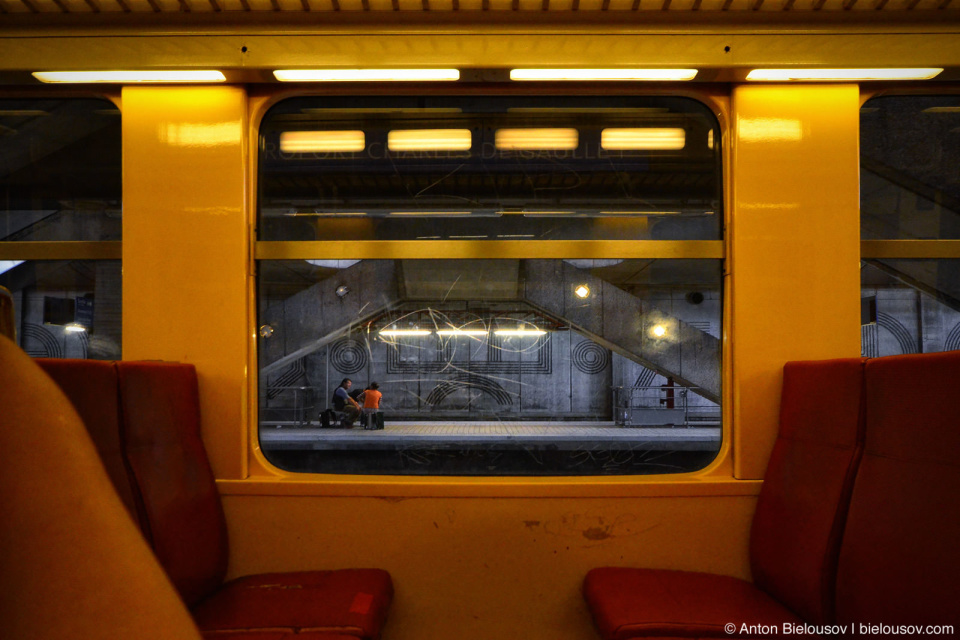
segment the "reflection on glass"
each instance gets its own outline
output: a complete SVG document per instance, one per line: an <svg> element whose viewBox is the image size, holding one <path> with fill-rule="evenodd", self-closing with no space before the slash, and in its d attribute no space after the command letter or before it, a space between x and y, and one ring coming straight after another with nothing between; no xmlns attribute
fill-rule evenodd
<svg viewBox="0 0 960 640"><path fill-rule="evenodd" d="M960 349L960 260L884 260L865 260L861 270L861 298L875 299L876 317L864 318L861 330L863 356L872 357L910 353L926 353Z"/></svg>
<svg viewBox="0 0 960 640"><path fill-rule="evenodd" d="M956 96L890 96L871 99L861 110L860 126L861 148L861 238L866 239L960 239L960 183L957 179L957 169L960 165L960 102Z"/></svg>
<svg viewBox="0 0 960 640"><path fill-rule="evenodd" d="M581 97L480 96L368 97L306 97L281 101L266 114L260 129L258 239L274 241L431 240L713 240L721 238L721 171L718 122L707 107L690 99L666 97ZM331 135L352 132L364 135L365 145L289 154L291 136L312 136L324 131Z"/></svg>
<svg viewBox="0 0 960 640"><path fill-rule="evenodd" d="M82 241L121 240L121 164L120 111L106 100L77 99L0 99L0 241Z"/></svg>
<svg viewBox="0 0 960 640"><path fill-rule="evenodd" d="M286 469L344 473L505 474L599 474L680 472L702 467L717 454L720 441L720 374L721 270L716 260L516 260L500 259L410 260L355 260L325 267L315 261L262 261L259 265L259 324L274 329L259 339L260 444L272 462ZM368 432L342 424L345 417L334 412L334 390L347 377L354 392L378 382L386 429Z"/></svg>

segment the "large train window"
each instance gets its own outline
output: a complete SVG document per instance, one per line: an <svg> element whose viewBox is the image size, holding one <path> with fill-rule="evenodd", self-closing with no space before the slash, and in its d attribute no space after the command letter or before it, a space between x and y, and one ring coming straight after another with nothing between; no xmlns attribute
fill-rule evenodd
<svg viewBox="0 0 960 640"><path fill-rule="evenodd" d="M667 97L447 97L298 98L281 102L267 113L260 128L258 241L259 429L261 447L268 459L286 470L327 473L477 475L559 475L673 473L701 469L717 455L721 437L722 203L719 125L711 110L695 100Z"/></svg>
<svg viewBox="0 0 960 640"><path fill-rule="evenodd" d="M944 96L884 96L867 101L861 110L861 236L863 241L861 270L862 352L868 356L930 352L960 349L960 170L960 95Z"/></svg>
<svg viewBox="0 0 960 640"><path fill-rule="evenodd" d="M0 99L0 285L13 293L18 344L32 356L119 359L121 340L120 304L121 288L120 250L121 230L121 147L120 112L114 104L103 99L37 98L29 99Z"/></svg>

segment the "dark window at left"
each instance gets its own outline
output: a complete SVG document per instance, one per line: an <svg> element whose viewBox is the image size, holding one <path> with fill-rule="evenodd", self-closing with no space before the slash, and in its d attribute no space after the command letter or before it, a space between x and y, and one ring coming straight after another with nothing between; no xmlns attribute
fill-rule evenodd
<svg viewBox="0 0 960 640"><path fill-rule="evenodd" d="M121 117L117 106L105 99L34 98L26 99L0 99L0 284L13 294L18 344L33 356L116 359L121 356L121 287L120 244L122 229Z"/></svg>

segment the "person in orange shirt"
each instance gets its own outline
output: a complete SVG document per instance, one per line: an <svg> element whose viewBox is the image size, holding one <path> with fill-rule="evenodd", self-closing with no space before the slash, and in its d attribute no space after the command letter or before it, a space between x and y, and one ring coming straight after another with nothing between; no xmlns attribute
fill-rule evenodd
<svg viewBox="0 0 960 640"><path fill-rule="evenodd" d="M366 424L365 429L377 429L376 415L379 410L379 405L383 394L378 390L380 385L376 382L371 382L368 388L361 395L359 399L363 402L363 412Z"/></svg>

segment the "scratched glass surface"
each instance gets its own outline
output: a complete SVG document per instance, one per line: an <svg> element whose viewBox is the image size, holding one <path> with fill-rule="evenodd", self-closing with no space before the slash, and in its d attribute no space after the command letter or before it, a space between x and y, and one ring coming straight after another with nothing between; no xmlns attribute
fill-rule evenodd
<svg viewBox="0 0 960 640"><path fill-rule="evenodd" d="M640 96L599 97L513 96L430 96L422 97L310 97L285 100L268 111L259 130L259 240L478 240L501 241L590 239L709 240L722 238L721 139L718 121L705 104L687 98Z"/></svg>
<svg viewBox="0 0 960 640"><path fill-rule="evenodd" d="M119 109L109 101L97 99L35 99L0 99L0 241L105 241L121 239L121 121Z"/></svg>
<svg viewBox="0 0 960 640"><path fill-rule="evenodd" d="M262 261L258 263L259 402L260 444L269 460L287 470L338 473L464 475L587 475L683 472L701 468L714 458L720 446L721 263L717 260L610 259L596 260L523 259ZM383 429L366 429L348 413L332 412L334 390L347 378L354 392L378 383Z"/></svg>

